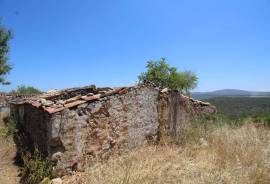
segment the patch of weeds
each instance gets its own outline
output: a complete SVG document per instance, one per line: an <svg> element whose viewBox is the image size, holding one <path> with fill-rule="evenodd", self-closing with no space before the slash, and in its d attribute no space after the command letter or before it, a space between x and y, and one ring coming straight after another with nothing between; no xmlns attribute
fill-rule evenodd
<svg viewBox="0 0 270 184"><path fill-rule="evenodd" d="M48 158L44 158L40 152L36 147L34 151L32 154L29 152L24 151L21 155L22 160L23 162L23 166L20 168L21 172L21 183L24 184L36 184L41 182L44 178L48 178L51 179L52 177L51 170L52 172L52 163Z"/></svg>
<svg viewBox="0 0 270 184"><path fill-rule="evenodd" d="M2 138L6 138L8 134L8 129L5 127L0 127L0 137Z"/></svg>
<svg viewBox="0 0 270 184"><path fill-rule="evenodd" d="M16 131L16 122L15 122L13 117L12 116L8 116L4 118L3 117L4 126L0 128L0 136L4 138L9 138L13 136Z"/></svg>
<svg viewBox="0 0 270 184"><path fill-rule="evenodd" d="M252 117L252 121L256 123L260 123L258 124L262 123L268 126L269 128L270 124L270 114L269 113L267 114L263 114L255 116Z"/></svg>

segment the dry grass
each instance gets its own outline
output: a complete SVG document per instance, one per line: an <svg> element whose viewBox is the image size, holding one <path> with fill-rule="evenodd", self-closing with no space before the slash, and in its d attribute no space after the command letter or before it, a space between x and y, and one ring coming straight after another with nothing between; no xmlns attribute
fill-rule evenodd
<svg viewBox="0 0 270 184"><path fill-rule="evenodd" d="M147 146L139 148L123 156L110 159L106 164L99 164L94 167L89 168L85 173L78 173L74 176L65 178L65 183L78 183L101 184L109 183L122 184L136 184L140 183L145 184L179 183L188 184L270 184L270 132L265 128L256 128L252 125L245 125L241 127L235 128L226 125L221 127L211 128L211 131L207 131L203 128L190 129L185 132L181 140L185 139L184 144L180 145L174 144L155 146Z"/></svg>

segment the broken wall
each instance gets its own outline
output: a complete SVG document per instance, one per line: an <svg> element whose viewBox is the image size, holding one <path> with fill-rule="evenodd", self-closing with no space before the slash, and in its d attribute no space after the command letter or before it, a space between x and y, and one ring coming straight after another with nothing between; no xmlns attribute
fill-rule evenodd
<svg viewBox="0 0 270 184"><path fill-rule="evenodd" d="M157 100L159 93L157 89L145 87L142 88L131 88L126 94L110 96L94 102L80 105L77 108L65 110L61 112L54 114L51 119L50 141L49 148L53 160L57 163L56 170L58 175L63 175L63 167L67 172L71 172L74 170L82 170L85 164L94 160L105 160L112 154L120 154L121 151L125 149L129 149L141 144L148 139L157 140L158 124L158 119Z"/></svg>

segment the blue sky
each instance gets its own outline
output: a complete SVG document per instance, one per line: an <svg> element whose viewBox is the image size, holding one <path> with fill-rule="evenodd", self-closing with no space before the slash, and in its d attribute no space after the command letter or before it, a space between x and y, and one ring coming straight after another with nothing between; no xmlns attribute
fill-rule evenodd
<svg viewBox="0 0 270 184"><path fill-rule="evenodd" d="M5 26L13 30L14 37L11 43L10 62L15 66L8 78L13 84L9 86L1 86L1 90L8 90L13 89L22 84L35 86L43 90L55 89L92 84L99 86L118 86L134 84L139 73L145 70L145 63L149 60L154 60L165 57L170 65L175 66L180 70L191 70L197 73L199 80L199 84L195 91L209 91L217 89L232 88L248 90L270 91L270 0L120 0L0 0L0 15Z"/></svg>

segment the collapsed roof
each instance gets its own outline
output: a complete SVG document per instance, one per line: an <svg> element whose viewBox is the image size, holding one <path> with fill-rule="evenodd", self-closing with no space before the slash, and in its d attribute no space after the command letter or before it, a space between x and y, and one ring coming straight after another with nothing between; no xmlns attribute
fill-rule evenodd
<svg viewBox="0 0 270 184"><path fill-rule="evenodd" d="M41 108L51 114L54 113L61 111L65 109L74 107L87 102L92 101L98 100L107 96L113 95L116 94L123 94L127 92L128 91L128 87L112 88L97 88L94 86L85 86L87 87L75 88L67 89L59 91L50 91L39 96L23 99L17 99L12 102L12 104L29 104L37 108Z"/></svg>
<svg viewBox="0 0 270 184"><path fill-rule="evenodd" d="M94 85L77 88L71 88L63 90L53 90L38 96L26 98L18 98L14 99L11 103L12 104L20 105L27 104L31 105L37 108L40 108L47 112L51 114L62 111L66 109L72 108L84 103L89 102L100 100L105 97L113 95L120 94L118 95L126 94L130 89L137 88L144 86L155 87L152 83L143 83L145 84L140 84L136 86L128 87L123 87L113 88L107 87L101 88L97 88ZM192 98L182 95L185 98L191 101L196 102L201 105L207 106L211 104L204 102L192 99ZM166 88L161 90L157 88L161 93L168 93L170 90Z"/></svg>

